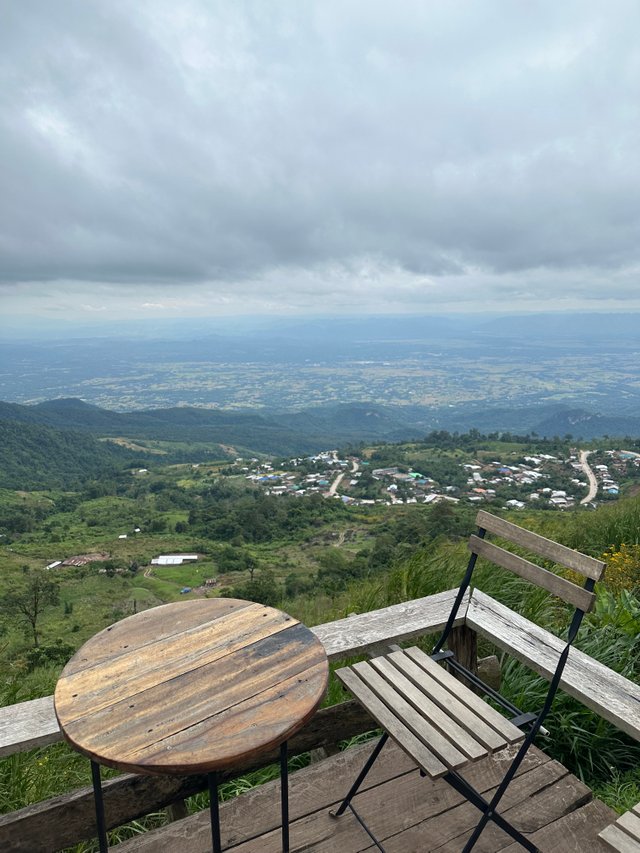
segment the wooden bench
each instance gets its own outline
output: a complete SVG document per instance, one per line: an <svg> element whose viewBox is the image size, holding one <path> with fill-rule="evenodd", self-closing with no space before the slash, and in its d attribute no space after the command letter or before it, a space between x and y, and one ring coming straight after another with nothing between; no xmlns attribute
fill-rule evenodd
<svg viewBox="0 0 640 853"><path fill-rule="evenodd" d="M599 836L611 850L621 853L640 853L640 802L629 811L620 816L616 822L601 831Z"/></svg>

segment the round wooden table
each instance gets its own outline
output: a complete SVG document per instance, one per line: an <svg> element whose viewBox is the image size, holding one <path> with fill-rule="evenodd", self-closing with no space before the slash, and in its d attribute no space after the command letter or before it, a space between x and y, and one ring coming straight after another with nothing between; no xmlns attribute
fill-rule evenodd
<svg viewBox="0 0 640 853"><path fill-rule="evenodd" d="M276 746L281 748L283 832L283 848L288 850L288 808L285 742L313 716L326 691L329 666L324 648L314 634L299 621L275 608L236 599L219 598L187 601L160 606L124 619L92 637L66 665L57 684L53 703L62 733L71 746L91 758L101 850L107 850L99 764L141 774L209 774L214 852L221 850L217 802L217 771L232 767Z"/></svg>

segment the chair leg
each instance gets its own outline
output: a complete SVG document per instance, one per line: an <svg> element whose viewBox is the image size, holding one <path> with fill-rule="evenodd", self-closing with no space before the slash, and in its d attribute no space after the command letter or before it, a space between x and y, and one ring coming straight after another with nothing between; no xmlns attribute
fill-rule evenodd
<svg viewBox="0 0 640 853"><path fill-rule="evenodd" d="M463 853L469 853L475 845L489 820L493 821L496 825L509 835L530 853L539 853L538 848L500 814L495 810L498 802L506 789L502 790L498 789L492 800L488 801L460 775L454 771L450 771L444 778L452 787L465 797L468 801L482 812L482 816L463 849Z"/></svg>
<svg viewBox="0 0 640 853"><path fill-rule="evenodd" d="M337 810L329 812L331 816L336 818L341 817L360 787L377 758L381 750L388 739L389 735L385 732L380 739L346 796Z"/></svg>

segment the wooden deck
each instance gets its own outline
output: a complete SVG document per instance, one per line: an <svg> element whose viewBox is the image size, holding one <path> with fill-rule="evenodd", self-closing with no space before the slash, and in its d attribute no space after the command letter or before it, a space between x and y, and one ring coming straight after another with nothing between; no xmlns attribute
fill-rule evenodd
<svg viewBox="0 0 640 853"><path fill-rule="evenodd" d="M434 782L421 777L409 759L389 740L353 804L389 853L459 852L480 814L443 781ZM504 797L501 811L545 853L604 853L607 849L597 834L617 817L613 811L592 797L591 791L565 768L533 747ZM291 853L352 853L375 849L363 829L349 812L336 821L328 812L355 777L373 746L365 743L290 775ZM221 811L222 847L236 853L279 853L281 840L278 823L279 807L279 782L270 782L222 805ZM204 853L212 848L208 812L204 812L115 847L119 853L165 853L179 849L180 853ZM471 765L466 775L486 796L502 777L507 749L498 760L490 757ZM518 853L522 848L494 826L488 826L474 850L478 853Z"/></svg>

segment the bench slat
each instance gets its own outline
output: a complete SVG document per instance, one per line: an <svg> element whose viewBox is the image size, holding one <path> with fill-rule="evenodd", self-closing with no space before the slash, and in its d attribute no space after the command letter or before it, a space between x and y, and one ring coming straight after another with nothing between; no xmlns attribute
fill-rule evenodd
<svg viewBox="0 0 640 853"><path fill-rule="evenodd" d="M631 810L621 815L616 822L616 823L620 828L633 838L640 844L640 816L636 815Z"/></svg>
<svg viewBox="0 0 640 853"><path fill-rule="evenodd" d="M427 693L420 689L398 670L385 657L370 660L371 665L380 672L394 686L397 691L423 714L428 716L432 723L452 742L471 760L476 760L488 754L489 750L430 699Z"/></svg>
<svg viewBox="0 0 640 853"><path fill-rule="evenodd" d="M640 843L632 838L624 832L615 823L600 831L599 836L611 849L617 853L640 853Z"/></svg>
<svg viewBox="0 0 640 853"><path fill-rule="evenodd" d="M453 715L458 723L478 740L489 753L504 747L506 740L497 731L482 720L453 694L428 674L406 654L396 654L389 657L393 664L411 681L427 694L445 713Z"/></svg>

